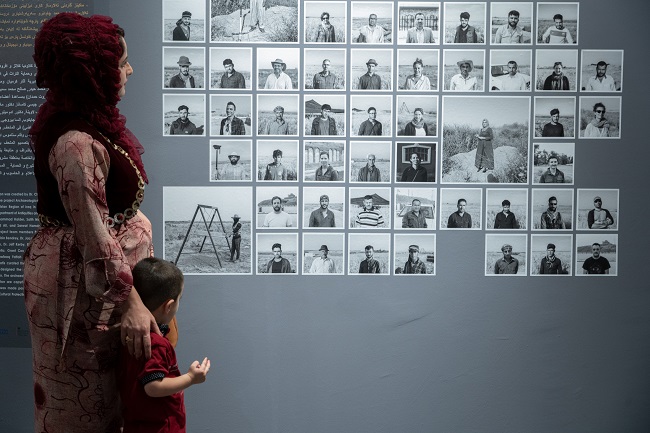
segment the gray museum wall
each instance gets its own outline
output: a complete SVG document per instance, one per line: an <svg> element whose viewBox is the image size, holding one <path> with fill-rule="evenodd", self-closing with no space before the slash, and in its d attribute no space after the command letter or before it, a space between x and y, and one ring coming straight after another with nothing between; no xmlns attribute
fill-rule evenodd
<svg viewBox="0 0 650 433"><path fill-rule="evenodd" d="M528 432L647 432L650 428L650 292L645 274L650 207L646 185L650 158L646 122L650 115L647 103L648 67L646 30L642 18L649 16L650 6L643 0L592 0L580 2L580 49L625 49L622 138L618 140L574 140L580 162L575 171L575 188L619 188L623 221L619 229L618 276L603 278L484 278L484 232L437 232L437 276L405 279L394 276L368 279L339 276L302 276L271 278L263 276L187 276L179 314L180 334L177 355L182 372L194 360L208 355L213 364L207 382L185 391L189 432L339 433L416 432ZM160 136L161 106L161 2L111 0L95 5L96 12L111 15L127 32L129 59L135 71L127 86L127 94L120 106L131 128L145 146L144 160L150 180L143 209L154 225L156 250L162 253L162 186L210 186L204 167L209 137L179 143ZM0 379L2 383L0 431L19 433L31 431L32 395L29 349L0 348Z"/></svg>

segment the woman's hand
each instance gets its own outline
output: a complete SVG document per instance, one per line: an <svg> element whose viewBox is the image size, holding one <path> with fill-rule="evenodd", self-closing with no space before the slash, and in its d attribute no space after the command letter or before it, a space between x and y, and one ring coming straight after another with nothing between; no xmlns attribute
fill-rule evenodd
<svg viewBox="0 0 650 433"><path fill-rule="evenodd" d="M151 312L145 307L141 300L137 291L133 288L130 292L129 296L122 306L121 338L122 344L126 345L129 353L139 359L143 354L147 360L151 357L151 345L150 332L154 332L160 335L162 335Z"/></svg>

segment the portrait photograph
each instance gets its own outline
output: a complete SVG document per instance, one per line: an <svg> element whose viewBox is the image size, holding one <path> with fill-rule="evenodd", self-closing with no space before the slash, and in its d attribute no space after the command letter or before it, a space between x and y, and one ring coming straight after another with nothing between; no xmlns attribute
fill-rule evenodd
<svg viewBox="0 0 650 433"><path fill-rule="evenodd" d="M350 169L349 178L349 182L380 183L390 183L391 179L391 171L392 142L388 141L350 141L349 150L349 154L350 160L349 165Z"/></svg>
<svg viewBox="0 0 650 433"><path fill-rule="evenodd" d="M221 47L211 47L209 52L210 56L209 62L210 68L210 90L223 89L231 89L235 91L242 90L251 90L253 86L252 83L253 72L252 63L252 48L239 47L235 48Z"/></svg>
<svg viewBox="0 0 650 433"><path fill-rule="evenodd" d="M357 94L350 97L350 136L355 137L359 137L392 136L392 116L393 98L389 95L373 95Z"/></svg>
<svg viewBox="0 0 650 433"><path fill-rule="evenodd" d="M539 276L558 275L571 276L573 273L573 237L569 234L552 234L548 235L534 234L531 237L530 272L530 276Z"/></svg>
<svg viewBox="0 0 650 433"><path fill-rule="evenodd" d="M163 136L205 136L205 130L206 106L205 95L175 94L163 94Z"/></svg>
<svg viewBox="0 0 650 433"><path fill-rule="evenodd" d="M304 94L304 129L303 134L306 136L316 136L345 137L346 133L346 94L324 94Z"/></svg>
<svg viewBox="0 0 650 433"><path fill-rule="evenodd" d="M392 75L393 53L393 49L350 49L351 60L349 82L350 80L350 89L354 91L388 91L392 90Z"/></svg>
<svg viewBox="0 0 650 433"><path fill-rule="evenodd" d="M256 225L257 229L298 229L299 205L298 201L299 193L298 187L292 186L258 186L256 189Z"/></svg>
<svg viewBox="0 0 650 433"><path fill-rule="evenodd" d="M581 91L590 92L622 92L623 82L623 50L581 50Z"/></svg>
<svg viewBox="0 0 650 433"><path fill-rule="evenodd" d="M511 45L531 45L533 37L533 2L492 2L490 5L491 36L490 40L492 44Z"/></svg>
<svg viewBox="0 0 650 433"><path fill-rule="evenodd" d="M218 140L210 140L209 149L210 157L209 159L210 181L243 181L250 182L252 170L252 140L228 140L220 139Z"/></svg>
<svg viewBox="0 0 650 433"><path fill-rule="evenodd" d="M240 94L210 94L210 136L252 136L252 95Z"/></svg>
<svg viewBox="0 0 650 433"><path fill-rule="evenodd" d="M394 275L436 275L436 234L431 233L423 234L411 234L402 233L393 235L394 261Z"/></svg>
<svg viewBox="0 0 650 433"><path fill-rule="evenodd" d="M608 233L591 233L587 234L576 234L575 247L575 255L576 259L575 268L575 276L614 276L618 275L617 265L618 249L618 234Z"/></svg>
<svg viewBox="0 0 650 433"><path fill-rule="evenodd" d="M396 136L431 137L437 137L438 115L438 96L412 95L399 95L397 98L397 111L396 116L397 132Z"/></svg>
<svg viewBox="0 0 650 433"><path fill-rule="evenodd" d="M163 47L163 88L170 89L193 90L203 90L205 87L205 48L189 47L184 46L182 47Z"/></svg>
<svg viewBox="0 0 650 433"><path fill-rule="evenodd" d="M391 188L365 187L361 188L353 187L349 188L349 227L355 229L370 230L391 228Z"/></svg>
<svg viewBox="0 0 650 433"><path fill-rule="evenodd" d="M176 264L185 275L226 274L252 274L252 219L251 215L252 189L248 187L170 187L164 186L163 191L163 207L164 245L163 258Z"/></svg>
<svg viewBox="0 0 650 433"><path fill-rule="evenodd" d="M299 12L300 1L294 0L271 1L263 0L219 1L211 0L210 4L211 42L270 43L283 43L294 44L298 42ZM201 8L205 8L203 1Z"/></svg>
<svg viewBox="0 0 650 433"><path fill-rule="evenodd" d="M300 48L283 48L279 50L276 48L267 48L261 47L257 49L257 89L265 91L292 90L296 90L300 89L299 85L300 75L299 69L300 63ZM277 55L281 54L281 58Z"/></svg>
<svg viewBox="0 0 650 433"><path fill-rule="evenodd" d="M524 188L488 188L486 191L485 213L486 217L486 230L527 230L529 226L528 223L528 189Z"/></svg>
<svg viewBox="0 0 650 433"><path fill-rule="evenodd" d="M485 68L485 50L467 50L447 49L443 51L443 90L447 91L462 92L481 92L484 90Z"/></svg>
<svg viewBox="0 0 650 433"><path fill-rule="evenodd" d="M352 16L351 25L351 43L378 44L392 44L393 40L393 2L384 1L368 2L353 1L351 4L351 12Z"/></svg>
<svg viewBox="0 0 650 433"><path fill-rule="evenodd" d="M622 100L620 96L591 96L587 97L580 97L579 123L580 131L579 138L608 139L621 139L621 122L622 118L621 111Z"/></svg>
<svg viewBox="0 0 650 433"><path fill-rule="evenodd" d="M534 120L535 124L534 133L534 137L548 139L560 139L575 138L576 102L576 98L572 96L568 97L560 96L555 96L549 97L534 97Z"/></svg>
<svg viewBox="0 0 650 433"><path fill-rule="evenodd" d="M394 196L393 205L394 214L393 218L395 230L436 230L437 196L437 188L419 188L399 187L394 189Z"/></svg>
<svg viewBox="0 0 650 433"><path fill-rule="evenodd" d="M523 92L531 90L531 81L533 72L532 61L532 50L495 50L490 50L490 73L488 89L491 91L504 92Z"/></svg>
<svg viewBox="0 0 650 433"><path fill-rule="evenodd" d="M345 48L305 48L303 56L304 68L304 75L303 80L305 90L328 91L345 90L347 81L346 64L347 54Z"/></svg>
<svg viewBox="0 0 650 433"><path fill-rule="evenodd" d="M417 49L399 49L397 52L397 82L398 90L425 92L438 90L439 72L439 49L429 49L425 50Z"/></svg>
<svg viewBox="0 0 650 433"><path fill-rule="evenodd" d="M396 149L395 180L400 183L436 183L437 154L437 143L409 142L397 142L395 145Z"/></svg>
<svg viewBox="0 0 650 433"><path fill-rule="evenodd" d="M443 129L441 183L487 183L524 184L528 183L528 176L530 97L518 96L444 96L442 106L442 121Z"/></svg>
<svg viewBox="0 0 650 433"><path fill-rule="evenodd" d="M538 91L577 91L578 85L578 50L568 49L554 49L550 50L542 49L536 49L536 80L535 89Z"/></svg>
<svg viewBox="0 0 650 433"><path fill-rule="evenodd" d="M310 43L319 43L342 44L346 43L347 25L347 2L343 1L305 1L303 4L305 16L304 23L305 42Z"/></svg>
<svg viewBox="0 0 650 433"><path fill-rule="evenodd" d="M573 207L574 190L570 188L556 189L558 188L546 188L542 189L531 189L531 230L572 230L575 228L573 220L574 205Z"/></svg>
<svg viewBox="0 0 650 433"><path fill-rule="evenodd" d="M299 144L298 140L257 140L257 181L297 181L299 178Z"/></svg>
<svg viewBox="0 0 650 433"><path fill-rule="evenodd" d="M298 233L257 233L256 238L256 272L258 275L263 274L274 274L278 275L283 274L298 275L300 267L298 261L299 257L298 242Z"/></svg>
<svg viewBox="0 0 650 433"><path fill-rule="evenodd" d="M345 182L345 149L346 141L342 140L334 141L303 141L304 182Z"/></svg>
<svg viewBox="0 0 650 433"><path fill-rule="evenodd" d="M341 187L303 187L302 192L303 214L302 225L303 229L343 229L345 226L345 215L346 209L345 192L345 188Z"/></svg>
<svg viewBox="0 0 650 433"><path fill-rule="evenodd" d="M578 44L578 29L579 3L537 2L537 15L536 38L537 44L559 45L572 44Z"/></svg>
<svg viewBox="0 0 650 433"><path fill-rule="evenodd" d="M440 195L439 203L440 213L440 229L445 230L456 230L460 229L471 230L480 230L482 227L483 204L482 199L482 190L478 188L440 188Z"/></svg>
<svg viewBox="0 0 650 433"><path fill-rule="evenodd" d="M527 237L525 234L485 234L485 276L520 276L525 277L527 273Z"/></svg>
<svg viewBox="0 0 650 433"><path fill-rule="evenodd" d="M302 233L302 261L303 275L309 275L336 274L343 275L345 270L345 249L344 247L345 237L344 233Z"/></svg>
<svg viewBox="0 0 650 433"><path fill-rule="evenodd" d="M262 95L257 95L257 129L258 135L267 136L298 136L299 99L299 95L295 94L275 94L271 95L264 94Z"/></svg>
<svg viewBox="0 0 650 433"><path fill-rule="evenodd" d="M348 275L390 275L390 246L391 240L390 233L352 233L348 235Z"/></svg>
<svg viewBox="0 0 650 433"><path fill-rule="evenodd" d="M595 231L599 230L610 231L615 231L619 230L619 221L620 217L619 210L619 189L577 189L577 225L576 230L584 230Z"/></svg>
<svg viewBox="0 0 650 433"><path fill-rule="evenodd" d="M205 42L205 26L206 28L205 4L204 0L188 0L181 2L174 0L163 0L162 9L163 42Z"/></svg>
<svg viewBox="0 0 650 433"><path fill-rule="evenodd" d="M444 2L444 15L445 19L444 26L444 44L486 44L486 7L486 3L458 3Z"/></svg>
<svg viewBox="0 0 650 433"><path fill-rule="evenodd" d="M574 185L575 143L554 143L533 143L533 161L532 184L563 184Z"/></svg>
<svg viewBox="0 0 650 433"><path fill-rule="evenodd" d="M420 45L440 44L440 2L418 2L398 1L397 41L399 45L407 44Z"/></svg>

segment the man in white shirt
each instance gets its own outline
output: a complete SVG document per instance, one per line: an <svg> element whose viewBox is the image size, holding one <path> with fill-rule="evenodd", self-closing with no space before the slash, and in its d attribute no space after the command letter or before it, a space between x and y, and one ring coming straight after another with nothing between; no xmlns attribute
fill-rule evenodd
<svg viewBox="0 0 650 433"><path fill-rule="evenodd" d="M357 42L362 43L384 43L384 29L380 26L377 25L377 15L373 13L369 17L369 21L368 25L364 25L360 30L359 38L358 38Z"/></svg>
<svg viewBox="0 0 650 433"><path fill-rule="evenodd" d="M309 273L314 274L318 274L337 273L336 265L334 261L330 258L328 256L329 251L327 245L322 245L319 250L320 254L320 257L315 258L311 265Z"/></svg>
<svg viewBox="0 0 650 433"><path fill-rule="evenodd" d="M273 69L273 73L268 76L265 85L264 89L292 89L292 84L291 79L288 74L285 73L286 69L286 63L284 63L282 59L277 59L271 62Z"/></svg>
<svg viewBox="0 0 650 433"><path fill-rule="evenodd" d="M282 199L278 196L273 196L271 204L272 202L273 211L268 213L265 217L263 223L263 227L268 228L281 228L292 227L292 224L290 215L282 210Z"/></svg>
<svg viewBox="0 0 650 433"><path fill-rule="evenodd" d="M508 75L502 76L499 82L501 86L492 90L511 91L524 91L529 90L530 83L530 79L523 75L518 72L518 64L512 60L507 63L508 71Z"/></svg>
<svg viewBox="0 0 650 433"><path fill-rule="evenodd" d="M615 84L613 77L607 75L607 70L608 64L604 61L599 61L596 65L596 77L590 77L585 87L585 91L589 91L612 92L617 90Z"/></svg>

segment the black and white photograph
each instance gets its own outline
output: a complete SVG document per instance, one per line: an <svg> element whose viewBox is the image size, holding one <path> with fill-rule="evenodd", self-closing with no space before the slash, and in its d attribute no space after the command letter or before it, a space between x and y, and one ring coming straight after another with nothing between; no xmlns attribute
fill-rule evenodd
<svg viewBox="0 0 650 433"><path fill-rule="evenodd" d="M252 95L238 94L221 94L210 94L210 136L251 136L253 127L252 124Z"/></svg>
<svg viewBox="0 0 650 433"><path fill-rule="evenodd" d="M533 154L532 184L563 184L574 185L575 159L575 143L533 143Z"/></svg>
<svg viewBox="0 0 650 433"><path fill-rule="evenodd" d="M440 188L440 195L439 203L440 213L440 229L459 230L457 229L474 230L480 230L482 227L483 204L482 199L482 190L478 188Z"/></svg>
<svg viewBox="0 0 650 433"><path fill-rule="evenodd" d="M522 92L531 90L531 82L533 70L532 65L532 50L490 50L490 74L488 87L490 91L507 92Z"/></svg>
<svg viewBox="0 0 650 433"><path fill-rule="evenodd" d="M210 47L210 58L209 62L210 68L210 90L223 89L231 89L235 91L242 90L252 90L252 84L253 73L252 62L252 48L238 47L239 48L215 47Z"/></svg>
<svg viewBox="0 0 650 433"><path fill-rule="evenodd" d="M579 138L610 139L621 139L621 122L622 118L621 111L622 100L620 96L590 96L588 97L580 97L580 108L579 115L580 131Z"/></svg>
<svg viewBox="0 0 650 433"><path fill-rule="evenodd" d="M522 96L495 97L443 96L442 113L443 130L441 183L489 183L522 184L528 183L528 170L530 98Z"/></svg>
<svg viewBox="0 0 650 433"><path fill-rule="evenodd" d="M530 276L538 276L559 275L570 276L573 272L573 237L569 234L533 234L531 238L530 271Z"/></svg>
<svg viewBox="0 0 650 433"><path fill-rule="evenodd" d="M443 90L447 91L462 92L482 92L484 89L485 69L485 50L466 50L448 49L443 51Z"/></svg>
<svg viewBox="0 0 650 433"><path fill-rule="evenodd" d="M547 188L543 189L532 189L531 194L531 230L573 230L575 227L573 222L574 206L574 190L567 188L560 189L552 188Z"/></svg>
<svg viewBox="0 0 650 433"><path fill-rule="evenodd" d="M485 234L485 276L518 276L525 277L527 273L527 237L525 234Z"/></svg>
<svg viewBox="0 0 650 433"><path fill-rule="evenodd" d="M325 91L330 92L333 90L345 90L347 81L346 65L347 54L345 48L305 48L303 56L303 65L304 75L303 80L305 90Z"/></svg>
<svg viewBox="0 0 650 433"><path fill-rule="evenodd" d="M436 275L436 234L417 234L397 234L393 235L394 261L394 275Z"/></svg>
<svg viewBox="0 0 650 433"><path fill-rule="evenodd" d="M298 187L292 186L277 186L258 186L256 189L256 225L257 229L298 229L299 207L298 198L299 194Z"/></svg>
<svg viewBox="0 0 650 433"><path fill-rule="evenodd" d="M490 40L493 45L499 44L504 45L531 45L533 37L533 2L492 2L490 6L491 16L491 36Z"/></svg>
<svg viewBox="0 0 650 433"><path fill-rule="evenodd" d="M185 275L210 274L252 274L252 236L251 215L252 189L248 187L163 187L164 250L163 255L164 259L175 263Z"/></svg>
<svg viewBox="0 0 650 433"><path fill-rule="evenodd" d="M486 222L486 230L528 230L528 189L516 188L488 188L486 191L485 208Z"/></svg>
<svg viewBox="0 0 650 433"><path fill-rule="evenodd" d="M560 139L575 138L575 125L576 97L571 97L558 96L548 97L534 97L534 120L535 124L534 133L534 137L538 137L552 139Z"/></svg>
<svg viewBox="0 0 650 433"><path fill-rule="evenodd" d="M305 1L303 4L305 17L304 26L305 42L310 43L344 44L346 42L347 26L347 2L341 1Z"/></svg>
<svg viewBox="0 0 650 433"><path fill-rule="evenodd" d="M430 137L437 137L438 115L438 96L410 95L399 95L397 98L397 111L396 116L397 136Z"/></svg>
<svg viewBox="0 0 650 433"><path fill-rule="evenodd" d="M382 275L390 275L390 233L352 233L348 235L348 275L364 275L369 274Z"/></svg>
<svg viewBox="0 0 650 433"><path fill-rule="evenodd" d="M401 183L432 183L436 182L437 155L437 143L407 142L396 142L396 148L395 181Z"/></svg>
<svg viewBox="0 0 650 433"><path fill-rule="evenodd" d="M299 178L299 144L298 140L256 140L257 150L257 181L297 181Z"/></svg>
<svg viewBox="0 0 650 433"><path fill-rule="evenodd" d="M299 86L300 74L299 70L300 62L300 48L257 48L257 89L267 91L292 90L299 90Z"/></svg>
<svg viewBox="0 0 650 433"><path fill-rule="evenodd" d="M579 23L578 19L579 13L579 3L565 3L551 2L547 3L539 2L537 5L537 15L536 38L537 44L559 45L574 44L578 44L578 31Z"/></svg>
<svg viewBox="0 0 650 433"><path fill-rule="evenodd" d="M201 90L205 88L205 49L196 47L163 47L163 88L170 89L195 90Z"/></svg>
<svg viewBox="0 0 650 433"><path fill-rule="evenodd" d="M392 90L392 81L393 49L351 49L350 72L349 80L350 82L350 89L354 91L388 91Z"/></svg>
<svg viewBox="0 0 650 433"><path fill-rule="evenodd" d="M351 12L352 16L351 25L351 39L352 43L378 44L392 44L393 40L393 2L385 1L365 2L353 1L351 5Z"/></svg>
<svg viewBox="0 0 650 433"><path fill-rule="evenodd" d="M391 179L391 168L392 142L388 141L351 141L349 148L350 167L349 178L349 182L378 183L390 183Z"/></svg>
<svg viewBox="0 0 650 433"><path fill-rule="evenodd" d="M345 268L345 250L344 246L345 240L344 233L303 233L302 238L302 266L304 275L336 274L343 275Z"/></svg>
<svg viewBox="0 0 650 433"><path fill-rule="evenodd" d="M163 0L162 9L163 42L205 42L205 31L206 21L204 0L186 0L182 2L175 0Z"/></svg>
<svg viewBox="0 0 650 433"><path fill-rule="evenodd" d="M345 182L345 149L346 141L342 140L338 141L303 141L304 182Z"/></svg>
<svg viewBox="0 0 650 433"><path fill-rule="evenodd" d="M587 92L598 92L602 93L613 92L622 92L623 82L623 50L581 50L581 90Z"/></svg>
<svg viewBox="0 0 650 433"><path fill-rule="evenodd" d="M536 80L535 89L538 91L577 91L578 83L578 50L568 49L554 49L550 50L540 49L536 49Z"/></svg>
<svg viewBox="0 0 650 433"><path fill-rule="evenodd" d="M299 99L299 95L289 94L277 94L269 95L266 94L262 95L257 95L257 129L258 135L270 136L298 136Z"/></svg>
<svg viewBox="0 0 650 433"><path fill-rule="evenodd" d="M425 50L417 49L399 49L397 52L397 89L401 90L422 92L438 90L439 74L439 49L429 49Z"/></svg>
<svg viewBox="0 0 650 433"><path fill-rule="evenodd" d="M618 234L608 233L590 233L588 234L577 234L575 244L575 255L576 259L575 268L575 276L614 276L618 275Z"/></svg>
<svg viewBox="0 0 650 433"><path fill-rule="evenodd" d="M349 188L349 227L355 229L364 229L368 230L381 229L391 229L391 188L363 187L365 188Z"/></svg>
<svg viewBox="0 0 650 433"><path fill-rule="evenodd" d="M206 106L205 95L173 94L163 94L163 136L205 136L205 130Z"/></svg>
<svg viewBox="0 0 650 433"><path fill-rule="evenodd" d="M346 95L342 94L320 94L304 95L304 136L345 137L346 133Z"/></svg>
<svg viewBox="0 0 650 433"><path fill-rule="evenodd" d="M284 274L297 275L299 272L299 265L298 260L299 256L298 245L298 233L257 233L256 238L256 254L257 274Z"/></svg>
<svg viewBox="0 0 650 433"><path fill-rule="evenodd" d="M299 6L302 3L297 0L276 0L272 1L262 0L223 1L210 0L211 42L267 43L298 43Z"/></svg>
<svg viewBox="0 0 650 433"><path fill-rule="evenodd" d="M358 94L350 96L350 136L368 137L379 136L392 136L392 114L393 100L391 95L372 95Z"/></svg>
<svg viewBox="0 0 650 433"><path fill-rule="evenodd" d="M483 2L467 3L458 3L444 2L444 44L486 44L486 39L487 4Z"/></svg>
<svg viewBox="0 0 650 433"><path fill-rule="evenodd" d="M400 187L394 189L394 195L393 206L394 214L393 218L395 230L436 230L437 196L437 188L416 188Z"/></svg>
<svg viewBox="0 0 650 433"><path fill-rule="evenodd" d="M611 231L615 231L619 230L619 221L620 217L619 210L619 189L577 189L577 223L576 230L584 230L595 231L600 230Z"/></svg>
<svg viewBox="0 0 650 433"><path fill-rule="evenodd" d="M404 2L400 1L398 4L398 31L397 38L398 44L418 44L423 45L440 44L440 2L428 2L424 3L414 2Z"/></svg>
<svg viewBox="0 0 650 433"><path fill-rule="evenodd" d="M302 228L317 229L343 229L345 226L345 212L346 208L345 193L345 188L341 187L303 187L302 192L303 213L302 224Z"/></svg>
<svg viewBox="0 0 650 433"><path fill-rule="evenodd" d="M210 140L209 150L210 154L209 162L210 166L210 181L245 181L250 182L252 175L252 140L221 140Z"/></svg>

